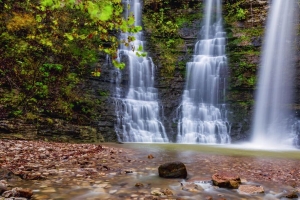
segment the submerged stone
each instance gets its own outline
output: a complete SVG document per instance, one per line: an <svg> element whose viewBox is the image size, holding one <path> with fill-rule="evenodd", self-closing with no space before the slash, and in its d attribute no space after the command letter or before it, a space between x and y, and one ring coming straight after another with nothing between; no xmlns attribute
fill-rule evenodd
<svg viewBox="0 0 300 200"><path fill-rule="evenodd" d="M178 162L178 161L176 162L172 162L166 163L162 165L160 165L158 169L159 175L160 177L167 178L186 178L187 176L187 172L186 167L182 162Z"/></svg>

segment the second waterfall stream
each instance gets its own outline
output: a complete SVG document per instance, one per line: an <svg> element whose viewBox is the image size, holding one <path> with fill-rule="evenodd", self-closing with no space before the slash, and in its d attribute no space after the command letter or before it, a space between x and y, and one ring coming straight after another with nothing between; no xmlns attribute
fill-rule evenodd
<svg viewBox="0 0 300 200"><path fill-rule="evenodd" d="M169 142L163 125L160 120L160 107L158 101L157 90L154 86L155 67L150 57L139 56L136 54L144 54L143 49L144 49L143 32L139 32L134 34L128 33L121 33L121 40L127 41L128 36L136 38L129 46L127 45L121 44L119 51L119 59L125 56L127 61L126 61L128 73L129 85L127 91L122 91L127 94L123 99L121 94L116 94L116 111L118 119L117 120L116 131L120 142ZM123 2L126 9L125 13L125 17L132 15L134 15L135 21L135 26L141 26L141 4L140 0L125 0ZM117 78L116 82L120 81L121 72L119 69ZM120 93L120 87L115 90Z"/></svg>
<svg viewBox="0 0 300 200"><path fill-rule="evenodd" d="M230 127L226 120L226 112L224 104L221 101L225 94L225 81L227 69L227 58L225 54L226 34L223 29L222 22L222 0L206 0L205 5L205 15L203 21L203 25L200 31L200 39L195 45L193 59L192 61L187 63L186 84L183 95L182 103L179 109L179 118L177 142L180 143L230 143L230 137L229 135Z"/></svg>

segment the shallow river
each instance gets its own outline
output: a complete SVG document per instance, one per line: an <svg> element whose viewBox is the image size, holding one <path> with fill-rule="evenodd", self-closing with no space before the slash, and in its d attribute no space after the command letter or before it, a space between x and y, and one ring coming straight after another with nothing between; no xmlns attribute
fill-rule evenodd
<svg viewBox="0 0 300 200"><path fill-rule="evenodd" d="M269 199L278 199L282 192L294 190L300 187L299 182L300 151L296 150L275 151L242 149L238 146L191 145L181 144L145 144L127 143L123 144L102 144L106 146L132 150L130 155L126 155L134 158L136 161L129 164L124 163L123 168L131 173L109 173L104 175L101 179L92 181L88 179L68 178L57 178L53 180L22 182L23 186L27 186L35 191L34 199L70 199L74 200L89 199L143 199L152 193L161 189L170 189L176 197L180 197L183 199L205 199L209 197L213 199ZM211 186L210 180L213 174L222 171L226 171L239 174L245 184L249 184L262 185L265 190L264 194L251 195L241 194L236 190L219 189ZM188 172L188 176L187 180L177 179L167 179L159 178L157 169L159 165L171 161L181 161L186 165ZM182 190L181 183L190 182L196 183L200 187L195 191L186 191ZM136 187L135 183L142 183L144 187ZM177 198L163 196L163 199L175 199ZM154 159L147 159L149 154L153 155Z"/></svg>

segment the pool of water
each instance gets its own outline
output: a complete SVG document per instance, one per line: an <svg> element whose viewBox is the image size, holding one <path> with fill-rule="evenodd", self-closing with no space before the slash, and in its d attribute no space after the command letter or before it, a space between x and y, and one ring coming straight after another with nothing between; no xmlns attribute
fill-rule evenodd
<svg viewBox="0 0 300 200"><path fill-rule="evenodd" d="M230 145L198 144L188 144L166 143L161 144L153 143L125 143L123 144L106 144L110 146L126 148L135 149L142 152L149 152L161 154L169 153L178 155L183 156L186 154L213 154L231 156L258 157L275 158L296 159L300 159L300 151L297 149L291 147L287 148L277 149L266 149L254 146L250 143L246 143Z"/></svg>

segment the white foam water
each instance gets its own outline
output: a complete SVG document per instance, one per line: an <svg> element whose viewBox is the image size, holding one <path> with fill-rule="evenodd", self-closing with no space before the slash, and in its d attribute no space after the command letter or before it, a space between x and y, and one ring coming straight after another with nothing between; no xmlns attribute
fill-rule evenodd
<svg viewBox="0 0 300 200"><path fill-rule="evenodd" d="M139 32L134 34L126 33L122 33L120 39L126 41L129 36L135 36L135 41L128 46L121 44L118 52L119 56L119 62L122 56L126 56L128 60L127 65L129 76L129 88L125 98L121 98L122 95L117 94L116 104L117 122L116 131L120 141L125 142L169 142L163 125L160 119L160 107L158 101L157 89L154 86L155 67L151 58L147 56L145 57L137 56L137 52L141 54L146 52L140 50L144 48L144 41L142 40L143 32ZM127 0L123 2L127 12L124 14L128 17L132 13L135 18L135 26L141 26L141 4L140 0ZM120 93L120 88L115 90ZM122 73L120 69L117 73ZM119 80L121 76L117 76Z"/></svg>
<svg viewBox="0 0 300 200"><path fill-rule="evenodd" d="M265 37L265 42L263 46L263 51L259 73L259 79L257 87L255 110L253 121L252 142L254 146L265 148L276 148L283 143L286 146L292 145L291 132L287 126L287 118L289 117L288 104L292 103L292 96L293 64L290 62L293 54L292 46L293 42L293 20L295 16L295 8L297 4L295 0L273 0L269 12Z"/></svg>
<svg viewBox="0 0 300 200"><path fill-rule="evenodd" d="M230 128L227 122L225 105L220 102L220 98L225 95L225 79L227 68L227 58L225 54L226 34L223 29L222 22L222 0L206 0L205 12L205 16L200 34L201 38L195 45L193 60L187 63L187 68L186 85L184 90L182 103L180 107L177 142L182 143L230 143L230 139L229 132Z"/></svg>

